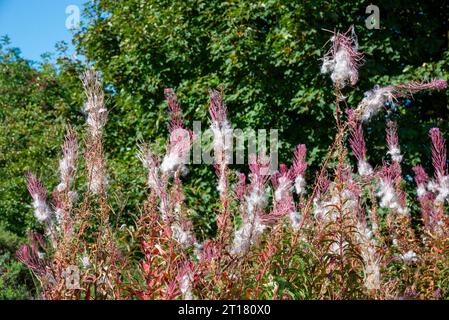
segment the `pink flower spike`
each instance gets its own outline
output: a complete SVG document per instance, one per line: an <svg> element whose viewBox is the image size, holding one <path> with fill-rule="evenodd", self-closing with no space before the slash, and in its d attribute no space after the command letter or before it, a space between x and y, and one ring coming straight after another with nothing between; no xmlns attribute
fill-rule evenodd
<svg viewBox="0 0 449 320"><path fill-rule="evenodd" d="M351 148L355 156L358 161L366 161L366 145L364 137L363 130L361 122L356 119L353 115L353 111L351 109L347 111L351 133L351 136L349 140Z"/></svg>
<svg viewBox="0 0 449 320"><path fill-rule="evenodd" d="M48 206L47 201L47 191L41 182L37 178L37 177L30 172L26 173L27 181L27 187L29 192L33 199L34 214L36 218L39 222L44 222L50 219L51 212Z"/></svg>
<svg viewBox="0 0 449 320"><path fill-rule="evenodd" d="M429 132L432 142L432 161L435 172L435 178L439 178L447 174L447 170L446 149L445 140L440 132L439 128L432 128Z"/></svg>
<svg viewBox="0 0 449 320"><path fill-rule="evenodd" d="M34 199L39 199L43 201L47 201L47 191L43 185L37 178L35 175L30 172L26 172L27 182L27 187L30 194L33 198Z"/></svg>
<svg viewBox="0 0 449 320"><path fill-rule="evenodd" d="M296 147L294 154L294 160L292 168L292 172L295 178L296 177L304 174L307 168L306 156L307 150L306 145L302 144L301 144Z"/></svg>
<svg viewBox="0 0 449 320"><path fill-rule="evenodd" d="M238 173L238 180L234 189L234 192L237 198L238 199L243 200L244 197L246 192L246 175L243 173Z"/></svg>
<svg viewBox="0 0 449 320"><path fill-rule="evenodd" d="M414 179L417 185L417 191L418 199L421 198L426 195L427 191L426 188L429 178L423 167L421 165L417 165L412 168L413 172L414 170L415 175Z"/></svg>
<svg viewBox="0 0 449 320"><path fill-rule="evenodd" d="M212 122L217 122L215 123L222 124L223 122L227 122L227 111L222 97L220 93L216 90L210 90L210 106L209 111Z"/></svg>
<svg viewBox="0 0 449 320"><path fill-rule="evenodd" d="M414 178L417 185L424 184L426 184L427 183L429 178L423 167L421 165L417 165L412 168L415 174L415 178Z"/></svg>
<svg viewBox="0 0 449 320"><path fill-rule="evenodd" d="M387 123L387 127L386 131L387 135L387 141L388 149L389 149L387 153L391 156L391 159L395 162L401 162L403 157L401 155L399 143L397 131L397 125L394 121L388 120Z"/></svg>
<svg viewBox="0 0 449 320"><path fill-rule="evenodd" d="M178 103L176 94L175 94L173 89L169 88L165 88L164 91L165 98L168 106L170 116L169 131L172 132L177 129L179 128L183 128L182 121L183 120L182 113L179 103Z"/></svg>
<svg viewBox="0 0 449 320"><path fill-rule="evenodd" d="M447 88L447 81L445 80L433 80L432 83L433 83L433 87L438 90L442 90Z"/></svg>

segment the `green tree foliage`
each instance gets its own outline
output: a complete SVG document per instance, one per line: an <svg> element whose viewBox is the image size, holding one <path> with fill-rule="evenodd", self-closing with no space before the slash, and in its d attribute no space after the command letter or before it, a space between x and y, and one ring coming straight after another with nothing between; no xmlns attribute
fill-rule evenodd
<svg viewBox="0 0 449 320"><path fill-rule="evenodd" d="M446 10L441 10L439 1L380 1L380 30L365 28L367 1L354 0L342 2L332 1L282 1L278 0L248 1L223 1L195 0L181 1L101 0L88 3L85 12L87 23L76 38L79 50L103 73L106 82L114 88L112 120L114 128L108 134L109 149L120 152L117 173L127 186L135 188L135 172L130 171L135 164L136 139L159 140L165 137L166 108L163 102L163 88L174 87L180 98L189 121L202 120L203 126L207 126L207 90L219 86L223 87L231 119L237 128L278 128L281 140L280 153L281 161L289 161L293 147L299 143L306 143L311 151L312 168L316 169L332 138L333 126L332 110L333 92L329 91L329 77L320 74L320 59L327 49L323 48L331 34L325 30L347 30L349 25L354 24L358 35L361 51L365 52L366 60L361 72L359 89L348 96L348 105L354 107L363 96L363 92L377 84L382 85L413 79L446 78L448 63ZM406 108L400 100L390 116L400 119L400 135L407 159L405 164L408 169L423 155L423 146L428 144L427 133L430 126L439 125L443 132L448 132L446 95L435 93L417 96ZM210 168L196 166L190 176L190 192L203 199L196 207L200 208L207 203L211 192L211 185L205 177L213 175ZM374 120L367 130L368 145L375 145L369 154L377 164L385 153L384 140L384 122Z"/></svg>
<svg viewBox="0 0 449 320"><path fill-rule="evenodd" d="M75 71L69 77L69 69L64 74L58 74L54 66L45 61L38 66L21 58L19 49L9 47L9 39L5 36L0 44L0 182L0 224L10 231L23 236L27 227L31 227L32 219L31 201L27 192L24 174L28 170L34 171L46 181L54 185L57 180L57 159L60 153L60 147L66 122L76 123L77 118L82 119L79 105L72 103L81 91L72 88Z"/></svg>

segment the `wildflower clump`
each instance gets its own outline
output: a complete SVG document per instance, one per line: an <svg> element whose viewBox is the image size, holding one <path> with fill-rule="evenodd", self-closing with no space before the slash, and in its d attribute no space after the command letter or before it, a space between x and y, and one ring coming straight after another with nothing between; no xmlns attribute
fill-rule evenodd
<svg viewBox="0 0 449 320"><path fill-rule="evenodd" d="M210 128L213 134L213 166L216 176L217 199L213 199L216 228L207 237L191 214L195 211L186 200L189 188L189 154L196 136L188 127L175 91L169 88L164 91L168 114L168 134L165 152L157 152L152 141L138 145L137 157L141 160L142 176L146 176L146 195L136 212L125 212L135 219L124 223L109 204L112 195L108 187L108 163L103 143L108 113L102 88L101 75L93 71L86 72L82 77L86 98L86 135L81 146L73 129L68 128L63 145L58 175L61 179L51 195L35 175L27 173L27 182L35 217L44 234L30 232L29 241L17 251L17 258L29 267L39 281L42 298L50 299L364 299L440 298L449 296L445 280L449 274L449 221L447 214L449 187L446 141L438 128L430 128L431 157L434 174L430 176L423 165L413 166L416 191L408 192L412 179L406 179L402 167L407 161L407 154L401 150L398 122L388 117L385 126L387 153L379 164L370 158L363 126L383 109L386 102L409 97L423 90L444 90L447 86L446 80L416 81L396 85L376 86L353 108L348 105L342 111L340 89L357 84L363 55L359 52L355 32L353 26L345 33L334 32L330 41L331 47L323 58L322 73L329 74L337 94L335 102L336 135L316 174L310 173L306 146L300 143L292 152L291 161L271 170L272 163L263 147L248 156L248 165L236 172L230 163L232 156L232 127L222 90L209 90ZM74 270L78 276L76 283L67 280ZM84 156L84 167L79 165L81 150Z"/></svg>

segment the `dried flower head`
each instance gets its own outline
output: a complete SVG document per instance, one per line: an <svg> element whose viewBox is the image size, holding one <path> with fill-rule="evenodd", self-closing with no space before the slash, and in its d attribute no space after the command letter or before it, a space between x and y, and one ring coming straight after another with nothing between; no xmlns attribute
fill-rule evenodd
<svg viewBox="0 0 449 320"><path fill-rule="evenodd" d="M28 190L33 200L34 214L37 220L42 223L48 221L51 217L51 211L47 203L47 191L41 182L37 178L37 177L30 172L26 173L27 180L27 184Z"/></svg>
<svg viewBox="0 0 449 320"><path fill-rule="evenodd" d="M347 84L355 85L358 80L358 69L362 62L363 56L358 50L358 43L354 28L352 25L346 33L334 32L332 37L330 40L332 45L328 52L324 55L323 62L321 69L321 73L325 74L330 73L332 81L342 89Z"/></svg>
<svg viewBox="0 0 449 320"><path fill-rule="evenodd" d="M376 85L372 90L365 92L365 96L357 108L356 112L362 121L368 121L374 116L379 113L387 101L391 103L395 101L399 98L411 97L417 92L425 90L441 90L447 88L447 82L444 80L434 80L426 83L414 81L403 84L396 85L392 85L385 87L380 87Z"/></svg>

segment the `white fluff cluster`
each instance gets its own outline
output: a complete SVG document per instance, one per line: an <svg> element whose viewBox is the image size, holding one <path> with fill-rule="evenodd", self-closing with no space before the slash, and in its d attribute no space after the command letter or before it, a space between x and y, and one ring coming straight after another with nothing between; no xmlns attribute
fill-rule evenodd
<svg viewBox="0 0 449 320"><path fill-rule="evenodd" d="M261 222L260 218L256 216L252 220L244 221L240 227L235 233L234 238L233 247L231 251L231 254L235 255L247 252L253 244L257 243L260 237L263 233L266 228L266 226Z"/></svg>
<svg viewBox="0 0 449 320"><path fill-rule="evenodd" d="M360 176L369 176L373 174L373 169L369 163L365 160L361 160L359 161L358 162L358 172Z"/></svg>
<svg viewBox="0 0 449 320"><path fill-rule="evenodd" d="M443 203L447 200L449 199L449 176L445 175L446 176L440 176L437 180L433 180L429 182L427 188L428 186L429 191L436 193L436 195L435 202L439 203Z"/></svg>
<svg viewBox="0 0 449 320"><path fill-rule="evenodd" d="M231 126L229 122L226 120L219 123L218 121L213 121L210 128L211 128L214 137L213 141L214 151L220 155L227 155L231 151L230 146L231 148L229 141L232 136ZM221 159L217 159L215 160L221 161Z"/></svg>
<svg viewBox="0 0 449 320"><path fill-rule="evenodd" d="M346 83L352 82L352 79L356 79L358 77L356 69L351 66L351 59L350 55L344 47L340 47L336 53L334 57L328 56L323 57L323 63L321 67L321 73L326 74L331 73L331 78L334 83L339 83L342 88Z"/></svg>
<svg viewBox="0 0 449 320"><path fill-rule="evenodd" d="M408 264L416 262L418 258L417 255L414 251L410 250L404 254L400 255L400 257L404 262Z"/></svg>
<svg viewBox="0 0 449 320"><path fill-rule="evenodd" d="M401 154L400 147L397 145L389 145L388 147L389 149L387 153L388 154L390 155L392 160L395 162L401 162L403 157Z"/></svg>
<svg viewBox="0 0 449 320"><path fill-rule="evenodd" d="M189 151L191 144L190 136L188 131L181 128L173 131L170 135L170 144L169 149L167 153L164 158L160 167L161 171L165 174L173 175L176 171L180 170L182 174L186 174L188 169L185 165L188 161Z"/></svg>
<svg viewBox="0 0 449 320"><path fill-rule="evenodd" d="M295 190L298 195L300 195L304 193L305 192L306 182L306 181L303 175L298 175L295 179L294 184Z"/></svg>
<svg viewBox="0 0 449 320"><path fill-rule="evenodd" d="M105 190L107 185L108 185L108 181L106 176L104 172L105 170L104 165L94 162L89 168L90 179L89 184L89 189L92 193L97 194L98 194L104 190Z"/></svg>
<svg viewBox="0 0 449 320"><path fill-rule="evenodd" d="M174 152L170 152L165 155L161 165L160 167L162 172L166 174L172 174L175 172L179 169L182 171L186 170L184 157L179 154L180 153Z"/></svg>
<svg viewBox="0 0 449 320"><path fill-rule="evenodd" d="M250 195L246 197L247 211L247 216L251 218L252 217L257 214L256 213L257 208L261 208L260 209L264 208L267 204L267 200L266 190L257 188L258 187L254 187L254 188L250 194Z"/></svg>
<svg viewBox="0 0 449 320"><path fill-rule="evenodd" d="M98 108L97 109L96 105L90 104L86 104L85 108L85 112L88 114L86 122L89 128L90 132L93 136L100 136L102 133L103 127L105 126L107 117L107 109L102 107Z"/></svg>
<svg viewBox="0 0 449 320"><path fill-rule="evenodd" d="M39 222L44 222L49 220L51 215L51 211L46 201L43 199L37 194L32 194L34 211L34 214L36 218Z"/></svg>
<svg viewBox="0 0 449 320"><path fill-rule="evenodd" d="M299 214L297 211L293 211L289 213L289 216L292 228L296 231L299 230L301 218L300 212Z"/></svg>
<svg viewBox="0 0 449 320"><path fill-rule="evenodd" d="M372 230L365 225L358 221L357 226L357 240L361 248L361 256L363 260L364 264L364 283L365 287L369 290L376 289L380 289L380 273L379 258L376 251L376 244L373 238Z"/></svg>
<svg viewBox="0 0 449 320"><path fill-rule="evenodd" d="M184 228L178 223L174 223L171 225L172 235L173 239L177 241L179 243L185 248L187 248L191 246L195 243L195 239L189 230L188 230Z"/></svg>
<svg viewBox="0 0 449 320"><path fill-rule="evenodd" d="M424 196L427 192L425 184L421 183L417 185L417 196L420 197Z"/></svg>
<svg viewBox="0 0 449 320"><path fill-rule="evenodd" d="M232 246L231 254L240 254L248 251L250 247L258 241L266 228L266 225L262 223L257 211L264 208L267 204L267 199L266 190L262 188L258 188L255 186L250 195L246 197L246 203L247 209L246 214L243 218L243 221L241 225L234 235L233 248Z"/></svg>
<svg viewBox="0 0 449 320"><path fill-rule="evenodd" d="M186 272L182 277L179 282L181 282L179 284L180 290L184 300L193 300L192 285L193 277L191 273L190 272Z"/></svg>
<svg viewBox="0 0 449 320"><path fill-rule="evenodd" d="M76 170L75 165L77 153L77 149L68 149L59 163L60 182L56 189L60 192L61 192L69 188L70 184L73 180L72 173Z"/></svg>
<svg viewBox="0 0 449 320"><path fill-rule="evenodd" d="M231 145L232 143L232 135L231 126L229 122L226 120L221 122L213 121L210 128L211 128L214 137L213 142L215 161L220 166L219 171L220 169L217 189L221 197L226 188L226 181L225 166L228 162L229 155L232 151Z"/></svg>
<svg viewBox="0 0 449 320"><path fill-rule="evenodd" d="M376 196L380 197L380 205L382 208L393 209L397 210L399 213L403 214L407 214L408 212L407 208L402 207L399 201L398 197L394 188L391 184L391 183L384 181L386 180L381 179L379 182L379 189Z"/></svg>
<svg viewBox="0 0 449 320"><path fill-rule="evenodd" d="M358 107L358 111L361 112L361 118L363 121L367 121L371 119L375 115L381 111L385 103L390 100L392 96L390 88L386 87L387 88L382 88L376 85L372 90L365 92L364 97Z"/></svg>
<svg viewBox="0 0 449 320"><path fill-rule="evenodd" d="M285 176L281 176L278 180L279 185L278 186L275 191L275 202L279 202L286 198L289 194L292 188L291 184L291 180L287 177Z"/></svg>

